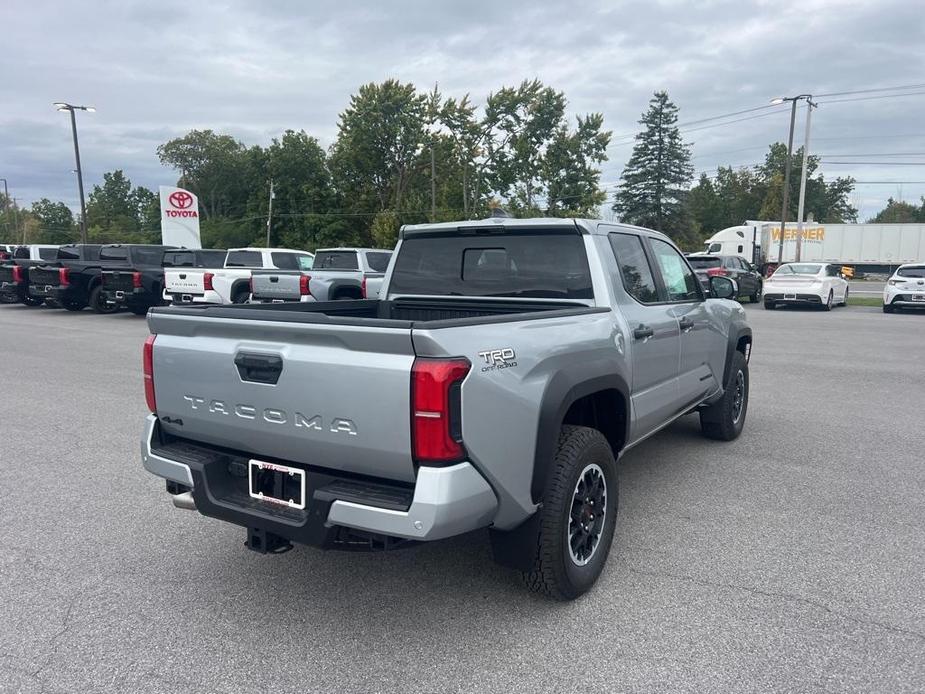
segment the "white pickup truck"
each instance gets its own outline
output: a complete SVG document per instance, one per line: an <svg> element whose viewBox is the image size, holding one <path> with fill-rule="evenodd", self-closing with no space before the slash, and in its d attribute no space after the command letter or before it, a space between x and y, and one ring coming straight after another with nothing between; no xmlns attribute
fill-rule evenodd
<svg viewBox="0 0 925 694"><path fill-rule="evenodd" d="M314 255L305 251L276 248L237 248L228 250L223 266L215 269L201 268L165 269L164 299L174 304L243 304L249 299L251 274L254 269L308 270L312 267Z"/></svg>

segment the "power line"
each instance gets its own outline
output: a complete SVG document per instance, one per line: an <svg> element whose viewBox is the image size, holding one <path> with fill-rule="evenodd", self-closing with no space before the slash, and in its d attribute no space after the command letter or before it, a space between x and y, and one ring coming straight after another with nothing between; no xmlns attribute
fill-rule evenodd
<svg viewBox="0 0 925 694"><path fill-rule="evenodd" d="M814 97L818 98L822 97L837 96L860 94L888 91L898 91L912 89L925 88L925 83L921 84L904 85L891 87L874 88L850 91L838 92L815 94Z"/></svg>
<svg viewBox="0 0 925 694"><path fill-rule="evenodd" d="M822 158L834 158L857 157L896 157L919 156L925 156L925 153L921 152L917 152L915 153L866 153L844 154L818 154L814 156Z"/></svg>
<svg viewBox="0 0 925 694"><path fill-rule="evenodd" d="M887 161L841 161L821 160L819 163L833 165L875 165L898 166L925 166L925 161L921 162L899 162L895 161L891 162Z"/></svg>
<svg viewBox="0 0 925 694"><path fill-rule="evenodd" d="M901 97L919 95L925 94L925 91L916 91L897 94L890 94L874 96L859 97L843 99L826 100L817 102L820 104L827 104L862 101L884 99Z"/></svg>

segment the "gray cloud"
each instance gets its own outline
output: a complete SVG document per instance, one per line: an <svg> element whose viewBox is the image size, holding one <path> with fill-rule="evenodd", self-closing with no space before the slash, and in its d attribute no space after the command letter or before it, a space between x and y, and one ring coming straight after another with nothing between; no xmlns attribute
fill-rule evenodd
<svg viewBox="0 0 925 694"><path fill-rule="evenodd" d="M571 113L601 111L614 135L631 134L654 89L668 89L680 109L682 122L765 104L772 96L810 91L818 93L925 82L925 27L917 3L816 0L800 2L651 2L540 4L525 1L449 3L250 2L182 3L174 0L80 3L11 1L0 7L6 58L0 95L0 175L10 180L13 194L27 203L45 196L77 206L69 123L50 106L56 99L96 105L98 113L78 115L86 182L99 182L103 172L121 167L135 183L154 187L175 178L156 161L155 146L194 127L229 132L249 144L264 144L287 128L303 128L328 145L336 134L337 115L360 84L394 77L456 96L468 93L479 103L491 91L535 76L568 94ZM830 154L925 152L925 127L921 118L925 95L904 98L825 104L814 114L813 150ZM761 160L768 143L786 138L788 115L784 113L687 133L698 170L712 170L719 164L752 164ZM925 180L925 166L825 166L826 176L852 175L862 181ZM863 216L874 213L900 186L864 184L857 189ZM631 144L614 144L603 181L617 181ZM903 185L902 196L917 201L925 185Z"/></svg>

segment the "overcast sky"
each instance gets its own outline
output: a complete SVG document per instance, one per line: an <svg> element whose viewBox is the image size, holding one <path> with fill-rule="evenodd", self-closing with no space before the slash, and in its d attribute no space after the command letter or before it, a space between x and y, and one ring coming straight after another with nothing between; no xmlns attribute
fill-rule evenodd
<svg viewBox="0 0 925 694"><path fill-rule="evenodd" d="M480 104L489 92L534 76L567 94L570 114L600 111L615 137L602 180L612 188L631 149L630 134L653 91L666 88L680 109L682 123L767 104L771 97L809 92L816 94L925 83L925 16L921 2L806 0L799 2L680 2L540 3L515 1L419 2L177 2L171 1L56 2L5 0L0 5L0 42L3 57L0 96L0 174L23 205L45 196L78 206L69 120L51 106L56 101L95 105L97 113L78 114L85 183L89 190L108 171L121 167L136 185L173 184L177 175L158 164L156 146L195 127L229 133L248 144L265 144L288 128L305 130L327 147L336 135L337 116L359 85L392 77L456 96L468 93ZM919 165L822 165L826 177L851 174L860 182L854 200L864 218L876 212L890 195L915 202L925 191L925 93L903 97L823 103L813 116L811 151L847 161L907 162ZM729 118L762 117L686 132L698 171L760 162L769 142L786 139L789 112L770 110ZM802 139L802 112L796 137Z"/></svg>

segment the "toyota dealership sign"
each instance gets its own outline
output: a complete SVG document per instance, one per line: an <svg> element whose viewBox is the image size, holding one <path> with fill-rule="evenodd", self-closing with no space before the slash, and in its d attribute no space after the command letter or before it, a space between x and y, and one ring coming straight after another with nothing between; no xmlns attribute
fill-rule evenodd
<svg viewBox="0 0 925 694"><path fill-rule="evenodd" d="M162 241L164 245L178 246L188 248L201 248L199 221L199 209L197 196L191 192L181 188L165 186L160 186L159 191L161 215Z"/></svg>

